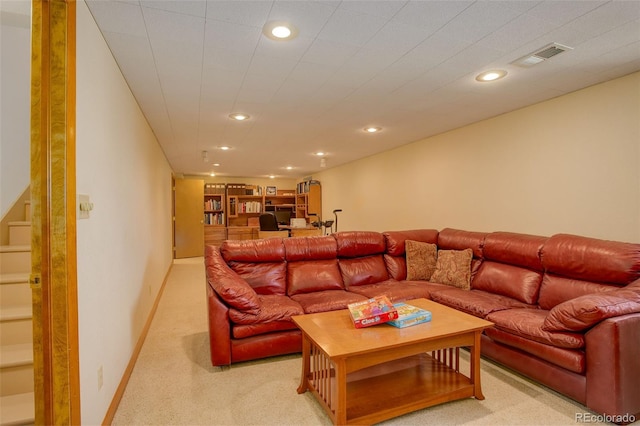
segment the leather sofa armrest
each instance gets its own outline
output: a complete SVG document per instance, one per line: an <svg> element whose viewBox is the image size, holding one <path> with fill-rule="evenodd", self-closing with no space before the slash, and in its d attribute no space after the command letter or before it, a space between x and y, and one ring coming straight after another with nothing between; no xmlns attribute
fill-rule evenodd
<svg viewBox="0 0 640 426"><path fill-rule="evenodd" d="M208 325L209 329L209 333L210 353L212 365L217 366L231 365L231 327L229 319L229 308L225 305L211 286L207 284Z"/></svg>
<svg viewBox="0 0 640 426"><path fill-rule="evenodd" d="M629 423L622 416L633 416L637 419L640 415L640 388L637 384L640 380L640 359L637 352L640 339L640 312L607 319L599 323L585 334L586 342L586 406L595 411L612 416L621 416L610 419L615 423Z"/></svg>

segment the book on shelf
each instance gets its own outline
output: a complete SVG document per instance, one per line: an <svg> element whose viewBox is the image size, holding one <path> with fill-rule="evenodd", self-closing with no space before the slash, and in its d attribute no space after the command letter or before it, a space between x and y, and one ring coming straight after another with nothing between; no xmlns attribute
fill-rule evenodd
<svg viewBox="0 0 640 426"><path fill-rule="evenodd" d="M388 321L389 324L399 328L407 327L430 321L432 316L431 312L405 303L397 303L393 305L397 311L398 318Z"/></svg>
<svg viewBox="0 0 640 426"><path fill-rule="evenodd" d="M207 195L224 195L226 191L226 184L222 183L206 183L205 185L204 194Z"/></svg>
<svg viewBox="0 0 640 426"><path fill-rule="evenodd" d="M348 304L348 309L351 317L356 328L362 328L384 323L394 319L398 316L396 309L386 296L378 296L367 300Z"/></svg>

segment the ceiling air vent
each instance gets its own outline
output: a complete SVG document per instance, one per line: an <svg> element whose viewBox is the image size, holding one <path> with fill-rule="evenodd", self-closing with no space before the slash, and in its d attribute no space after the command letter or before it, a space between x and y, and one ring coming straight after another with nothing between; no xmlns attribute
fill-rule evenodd
<svg viewBox="0 0 640 426"><path fill-rule="evenodd" d="M552 43L532 53L518 59L511 63L518 66L526 67L530 67L540 63L555 56L568 50L572 50L572 48L567 46L562 45L557 43Z"/></svg>

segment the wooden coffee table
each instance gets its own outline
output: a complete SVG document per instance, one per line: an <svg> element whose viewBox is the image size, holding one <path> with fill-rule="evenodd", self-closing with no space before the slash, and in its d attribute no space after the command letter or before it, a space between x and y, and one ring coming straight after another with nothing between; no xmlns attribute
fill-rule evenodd
<svg viewBox="0 0 640 426"><path fill-rule="evenodd" d="M480 380L480 338L483 329L490 327L492 323L425 299L417 299L406 302L432 312L432 321L400 329L387 324L358 329L354 326L347 310L295 316L293 320L301 330L303 336L301 381L297 391L303 394L307 389L312 392L335 424L371 424L430 406L468 397L483 399ZM459 347L470 347L470 373L468 378L459 371Z"/></svg>

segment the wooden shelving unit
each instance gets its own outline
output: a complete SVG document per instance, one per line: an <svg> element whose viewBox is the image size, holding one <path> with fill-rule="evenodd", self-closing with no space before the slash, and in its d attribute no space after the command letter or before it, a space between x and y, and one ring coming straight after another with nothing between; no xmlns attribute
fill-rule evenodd
<svg viewBox="0 0 640 426"><path fill-rule="evenodd" d="M204 239L205 245L220 245L227 237L225 207L226 199L226 184L220 183L205 183L204 188Z"/></svg>
<svg viewBox="0 0 640 426"><path fill-rule="evenodd" d="M296 201L295 218L305 218L309 222L319 220L322 213L321 190L321 184L317 181L307 181L297 184Z"/></svg>

